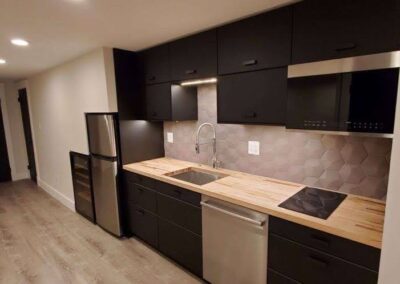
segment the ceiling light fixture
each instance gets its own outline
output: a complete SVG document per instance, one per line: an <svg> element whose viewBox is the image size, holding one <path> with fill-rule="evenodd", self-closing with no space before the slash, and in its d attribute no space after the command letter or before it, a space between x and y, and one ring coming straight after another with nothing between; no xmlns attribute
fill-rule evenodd
<svg viewBox="0 0 400 284"><path fill-rule="evenodd" d="M5 59L1 58L0 59L0 64L6 64L7 61Z"/></svg>
<svg viewBox="0 0 400 284"><path fill-rule="evenodd" d="M15 39L11 39L11 43L14 45L19 46L28 46L29 44L29 42L23 39L19 38L13 38Z"/></svg>
<svg viewBox="0 0 400 284"><path fill-rule="evenodd" d="M217 78L207 78L209 79L192 80L183 82L179 85L184 86L188 86L197 85L206 84L215 83L217 82Z"/></svg>

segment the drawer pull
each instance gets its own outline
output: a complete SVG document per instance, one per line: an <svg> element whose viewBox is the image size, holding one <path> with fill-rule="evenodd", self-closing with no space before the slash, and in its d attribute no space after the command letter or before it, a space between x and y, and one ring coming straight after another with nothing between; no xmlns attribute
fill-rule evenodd
<svg viewBox="0 0 400 284"><path fill-rule="evenodd" d="M144 214L145 216L145 214L144 210L138 209L137 208L136 212L143 216Z"/></svg>
<svg viewBox="0 0 400 284"><path fill-rule="evenodd" d="M256 65L258 63L256 59L250 59L252 60L247 60L242 62L242 65L245 66L249 66Z"/></svg>
<svg viewBox="0 0 400 284"><path fill-rule="evenodd" d="M149 77L149 81L154 81L156 78L154 75Z"/></svg>
<svg viewBox="0 0 400 284"><path fill-rule="evenodd" d="M180 196L182 193L180 190L176 189L173 191L178 195Z"/></svg>
<svg viewBox="0 0 400 284"><path fill-rule="evenodd" d="M354 43L343 43L342 45L338 46L335 50L339 52L342 51L350 50L356 48L357 45Z"/></svg>
<svg viewBox="0 0 400 284"><path fill-rule="evenodd" d="M330 245L330 241L327 238L313 234L312 233L311 237L313 240L324 246L328 246Z"/></svg>
<svg viewBox="0 0 400 284"><path fill-rule="evenodd" d="M186 70L185 73L186 75L195 74L197 72L194 68L193 70Z"/></svg>
<svg viewBox="0 0 400 284"><path fill-rule="evenodd" d="M308 259L312 261L311 262L317 265L322 268L327 268L329 266L329 262L319 257L313 255L309 255Z"/></svg>

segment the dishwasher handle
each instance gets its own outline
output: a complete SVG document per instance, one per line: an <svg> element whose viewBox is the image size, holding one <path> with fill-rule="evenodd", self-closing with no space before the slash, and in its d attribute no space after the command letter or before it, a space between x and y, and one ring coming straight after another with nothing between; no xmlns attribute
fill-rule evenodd
<svg viewBox="0 0 400 284"><path fill-rule="evenodd" d="M201 204L203 206L220 212L235 218L251 223L257 225L261 227L265 224L265 221L254 220L254 219L243 216L230 211L226 210L214 205L211 205L211 204L204 201L202 201Z"/></svg>

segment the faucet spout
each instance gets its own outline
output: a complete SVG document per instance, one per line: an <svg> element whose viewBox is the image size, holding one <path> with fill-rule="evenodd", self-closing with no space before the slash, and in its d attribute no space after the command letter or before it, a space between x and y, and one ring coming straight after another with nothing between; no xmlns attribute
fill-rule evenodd
<svg viewBox="0 0 400 284"><path fill-rule="evenodd" d="M217 168L219 166L219 162L217 159L216 139L216 131L214 125L210 123L204 123L200 125L197 130L196 135L195 149L197 154L201 153L200 152L200 145L205 144L213 144L213 153L212 164L213 168ZM206 142L204 142L200 144L199 139L202 128L206 127L206 126L210 127L212 129L213 133L213 137L210 141Z"/></svg>

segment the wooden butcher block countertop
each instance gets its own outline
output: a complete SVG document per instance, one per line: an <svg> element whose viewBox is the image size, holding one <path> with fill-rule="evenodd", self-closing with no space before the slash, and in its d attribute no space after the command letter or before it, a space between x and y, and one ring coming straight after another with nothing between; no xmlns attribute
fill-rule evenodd
<svg viewBox="0 0 400 284"><path fill-rule="evenodd" d="M377 200L353 195L349 195L332 214L327 220L321 219L278 207L279 204L306 186L303 185L244 173L220 168L216 170L209 166L168 158L160 158L141 162L124 165L125 170L178 186L192 191L239 205L264 213L345 238L370 246L381 248L385 208L385 203ZM175 179L166 175L175 172L179 172L191 167L217 173L228 176L204 185L198 185Z"/></svg>

